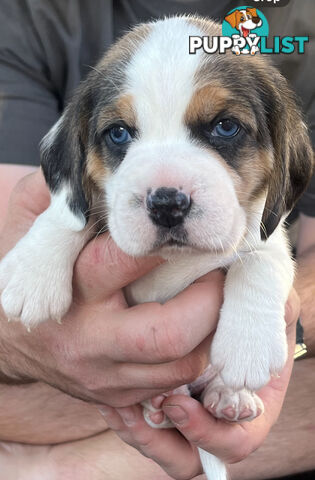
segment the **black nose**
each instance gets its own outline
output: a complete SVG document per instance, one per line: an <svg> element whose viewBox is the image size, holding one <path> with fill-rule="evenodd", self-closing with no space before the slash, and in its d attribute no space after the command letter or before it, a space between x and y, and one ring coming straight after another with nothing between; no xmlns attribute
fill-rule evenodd
<svg viewBox="0 0 315 480"><path fill-rule="evenodd" d="M260 21L261 20L260 17L256 16L257 17L252 17L252 20L254 24L258 24Z"/></svg>
<svg viewBox="0 0 315 480"><path fill-rule="evenodd" d="M191 204L190 197L174 188L169 188L163 187L158 189L152 194L148 194L147 199L147 206L150 217L155 224L170 228L179 224L182 223L184 218L188 212Z"/></svg>

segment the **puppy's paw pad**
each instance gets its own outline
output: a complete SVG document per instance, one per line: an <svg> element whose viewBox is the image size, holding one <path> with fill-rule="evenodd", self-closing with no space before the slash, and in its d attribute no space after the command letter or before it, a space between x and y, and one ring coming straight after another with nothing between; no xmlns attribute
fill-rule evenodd
<svg viewBox="0 0 315 480"><path fill-rule="evenodd" d="M220 419L224 419L231 422L235 422L250 421L262 414L263 410L264 410L263 403L257 395L244 389L237 392L234 392L229 388L223 385L219 386L211 386L210 383L205 390L202 397L204 407L214 416Z"/></svg>

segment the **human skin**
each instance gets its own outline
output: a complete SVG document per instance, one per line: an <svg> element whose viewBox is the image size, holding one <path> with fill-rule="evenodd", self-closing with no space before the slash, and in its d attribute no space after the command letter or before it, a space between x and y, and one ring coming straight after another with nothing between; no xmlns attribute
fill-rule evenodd
<svg viewBox="0 0 315 480"><path fill-rule="evenodd" d="M109 425L121 438L144 454L156 460L174 478L191 478L198 470L198 461L194 464L196 456L190 445L197 445L221 457L228 463L236 463L229 468L232 480L264 479L315 469L315 409L313 400L315 391L315 329L314 325L315 303L315 219L302 216L298 246L298 265L295 286L301 297L302 303L301 314L305 331L305 338L308 348L308 358L296 364L286 403L279 420L275 425L284 399L287 382L290 376L295 340L295 319L299 312L298 303L291 298L287 306L287 328L290 353L286 367L278 379L274 379L259 393L266 406L265 414L251 423L236 425L224 425L206 416L199 405L190 398L177 396L167 398L163 404L164 411L170 417L179 415L178 407L185 411L187 418L178 420L177 428L184 437L178 437L174 431L172 440L168 432L150 431L142 419L139 409L107 409L103 412ZM263 441L270 428L275 423L270 435L261 448L257 448Z"/></svg>
<svg viewBox="0 0 315 480"><path fill-rule="evenodd" d="M97 411L92 407L86 405L85 403L78 400L73 401L71 398L56 390L43 384L34 384L33 386L27 385L23 386L25 394L25 389L30 389L31 392L31 386L33 389L37 385L38 393L42 387L41 393L43 393L45 388L51 389L51 392L47 392L44 394L44 398L46 394L46 402L49 397L49 394L55 395L55 401L57 398L57 405L60 399L60 405L63 405L63 410L64 414L67 410L65 407L65 405L69 407L69 414L71 410L71 402L77 402L74 409L72 408L72 424L75 417L75 412L77 408L78 414L78 419L79 417L80 408L83 413L84 411L83 420L83 425L85 424L84 419L88 418L89 419L87 423L92 424L95 420L95 430L91 429L90 434L96 433L101 431L105 427L102 424L102 420ZM115 444L119 452L125 451L126 456L129 460L131 467L134 460L137 460L137 465L141 465L141 466L148 475L148 471L154 471L154 475L159 475L159 478L171 478L167 475L162 473L162 471L156 469L156 466L153 467L154 464L146 462L144 458L140 460L135 454L135 450L128 449L127 445L124 449L121 444L117 443L117 438L114 436L113 438L112 432L107 431L103 434L97 435L99 436L94 437L93 441L89 439L85 441L79 442L81 444L83 451L86 455L89 451L88 443L95 451L96 446L102 444L102 442L106 442L109 447L108 451L111 455L112 460L113 458L113 452L115 449ZM290 300L290 301L287 307L289 310L287 318L290 324L294 323L294 318L296 311L294 314L294 308L295 310L298 303L293 293ZM56 446L53 451L57 458L61 454L60 449L61 446ZM118 476L118 472L113 471L107 478L123 478ZM75 434L74 433L74 438L80 438L80 431L80 427L78 427ZM65 451L71 452L71 444L65 445ZM54 429L57 433L59 427L62 425L58 425L58 421L57 421ZM46 408L46 419L49 418L49 409ZM27 402L24 396L24 410ZM82 430L83 436L87 434L87 431ZM40 455L40 458L46 458L41 456L43 456L43 450ZM5 387L8 388L12 388L16 389L21 387ZM193 399L188 399L184 397L184 401L187 400L191 401ZM29 425L23 426L27 428L25 429L32 427ZM19 397L18 396L15 390L15 398ZM32 412L30 407L29 413L31 416ZM115 468L117 468L120 463L119 461ZM186 454L184 450L181 455ZM279 404L279 397L276 403ZM42 439L43 443L45 443L45 439ZM68 417L65 413L64 418ZM286 382L285 377L283 377L285 383ZM78 445L74 444L76 449ZM105 461L108 463L109 458ZM63 432L66 428L62 428ZM239 453L233 452L237 455ZM24 441L22 440L15 440L18 441ZM192 428L196 428L193 425ZM28 431L28 439L29 437L29 433ZM129 478L133 478L130 475ZM41 395L37 396L40 398ZM41 387L38 389L39 385ZM157 476L153 478L158 478ZM56 402L53 403L56 405ZM91 413L93 409L93 413ZM34 425L32 428L34 429ZM175 433L174 431L171 433ZM15 439L11 437L13 440ZM14 432L13 435L14 438ZM242 453L239 454L242 455ZM84 459L84 453L83 456ZM0 395L1 397L1 392ZM57 414L56 417L57 419ZM221 423L223 422L218 422ZM157 432L159 431L154 431ZM57 436L58 438L58 433ZM179 454L179 449L178 452ZM112 462L113 464L113 459ZM186 475L186 470L185 473ZM136 477L139 478L141 477ZM142 477L145 478L147 477ZM187 478L189 477L184 477ZM73 407L73 403L72 406Z"/></svg>

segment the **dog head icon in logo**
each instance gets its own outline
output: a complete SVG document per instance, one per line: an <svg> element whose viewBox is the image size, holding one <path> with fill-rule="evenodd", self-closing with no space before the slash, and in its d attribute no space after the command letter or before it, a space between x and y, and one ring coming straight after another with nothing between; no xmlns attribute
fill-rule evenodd
<svg viewBox="0 0 315 480"><path fill-rule="evenodd" d="M253 8L246 6L241 6L230 11L224 18L222 26L222 35L232 37L233 41L233 46L232 50L236 55L245 54L255 55L260 49L260 41L261 37L267 37L269 33L269 29L268 22L263 13L255 8Z"/></svg>
<svg viewBox="0 0 315 480"><path fill-rule="evenodd" d="M251 32L253 30L257 28L262 26L262 19L258 16L256 8L248 8L240 10L236 9L225 17L225 19L231 26L233 28L237 29L240 33L240 35L246 38Z"/></svg>

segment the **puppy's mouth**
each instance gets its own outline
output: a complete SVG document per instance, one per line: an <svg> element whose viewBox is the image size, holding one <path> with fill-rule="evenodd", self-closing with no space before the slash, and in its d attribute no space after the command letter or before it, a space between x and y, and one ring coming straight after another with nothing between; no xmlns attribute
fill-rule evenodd
<svg viewBox="0 0 315 480"><path fill-rule="evenodd" d="M164 247L168 247L181 248L189 246L188 239L188 235L186 229L182 225L178 225L170 228L159 227L157 234L157 239L154 245L154 250Z"/></svg>

